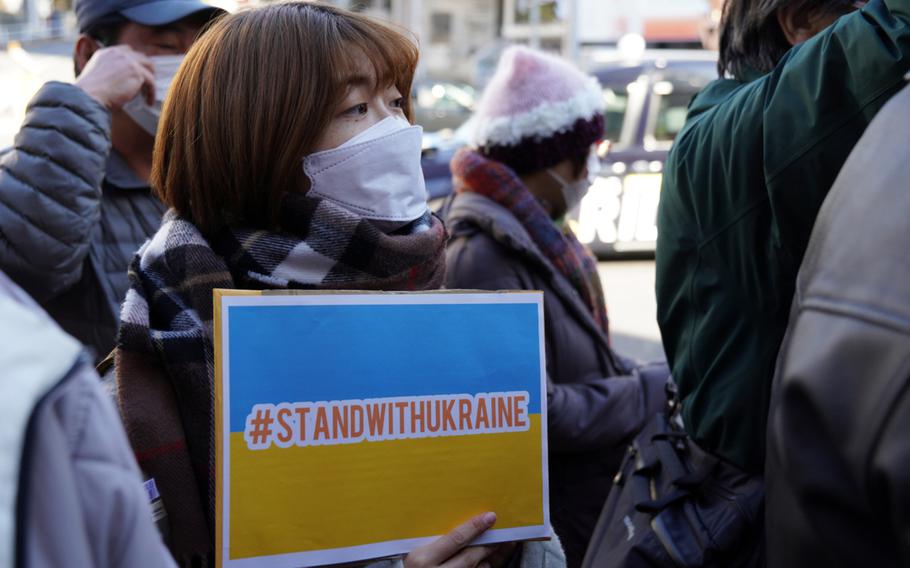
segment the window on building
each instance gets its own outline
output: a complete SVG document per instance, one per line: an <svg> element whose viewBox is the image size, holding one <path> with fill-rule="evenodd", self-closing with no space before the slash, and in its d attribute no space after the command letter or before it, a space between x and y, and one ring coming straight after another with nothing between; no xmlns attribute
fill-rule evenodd
<svg viewBox="0 0 910 568"><path fill-rule="evenodd" d="M540 48L544 51L548 51L558 55L562 52L563 47L563 43L562 38L556 37L544 37L540 39Z"/></svg>
<svg viewBox="0 0 910 568"><path fill-rule="evenodd" d="M540 19L539 20L541 24L553 23L561 21L564 8L560 0L539 0ZM515 0L514 5L514 22L517 24L526 24L530 23L530 15L533 4L533 0Z"/></svg>
<svg viewBox="0 0 910 568"><path fill-rule="evenodd" d="M430 43L435 44L442 44L451 42L452 30L452 14L447 12L433 12L431 16Z"/></svg>
<svg viewBox="0 0 910 568"><path fill-rule="evenodd" d="M349 9L356 12L364 11L381 10L387 12L391 12L391 4L392 0L350 0Z"/></svg>

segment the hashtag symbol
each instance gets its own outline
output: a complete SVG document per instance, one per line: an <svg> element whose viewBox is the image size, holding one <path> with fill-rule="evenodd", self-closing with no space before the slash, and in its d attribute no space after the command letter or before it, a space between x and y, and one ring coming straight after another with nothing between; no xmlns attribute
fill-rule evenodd
<svg viewBox="0 0 910 568"><path fill-rule="evenodd" d="M255 409L255 416L252 412L247 419L247 442L249 447L260 447L264 444L268 445L272 432L271 426L274 422L272 415L272 408L268 406L261 406Z"/></svg>

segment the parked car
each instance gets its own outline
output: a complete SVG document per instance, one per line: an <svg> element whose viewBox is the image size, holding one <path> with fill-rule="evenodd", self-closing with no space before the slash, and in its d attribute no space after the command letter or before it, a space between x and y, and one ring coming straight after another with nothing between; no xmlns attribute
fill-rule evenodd
<svg viewBox="0 0 910 568"><path fill-rule="evenodd" d="M452 177L450 163L456 151L462 147L469 144L471 139L471 130L473 122L469 119L455 130L448 129L440 132L425 132L423 137L422 150L422 167L431 205L450 195L453 190Z"/></svg>
<svg viewBox="0 0 910 568"><path fill-rule="evenodd" d="M688 105L694 95L717 76L715 53L697 50L648 50L632 61L609 53L590 66L590 72L598 78L604 90L605 116L604 140L598 150L602 160L601 174L576 209L569 213L568 220L579 239L601 257L654 251L657 236L656 217L663 167L673 140L684 124ZM442 135L428 134L424 142L423 168L432 200L444 197L452 191L448 164L455 151L470 141L470 122Z"/></svg>
<svg viewBox="0 0 910 568"><path fill-rule="evenodd" d="M468 119L473 112L477 97L475 89L468 84L452 81L420 80L412 87L412 105L415 123L424 127L425 131L434 132L456 129Z"/></svg>

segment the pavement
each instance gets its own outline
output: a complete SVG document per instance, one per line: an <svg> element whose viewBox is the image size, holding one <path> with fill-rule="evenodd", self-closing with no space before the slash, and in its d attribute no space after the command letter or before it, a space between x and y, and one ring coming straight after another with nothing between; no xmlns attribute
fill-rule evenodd
<svg viewBox="0 0 910 568"><path fill-rule="evenodd" d="M74 39L57 39L20 44L12 42L7 46L0 46L0 124L0 150L12 144L13 138L20 128L28 102L44 83L51 80L72 81L74 77L72 58Z"/></svg>
<svg viewBox="0 0 910 568"><path fill-rule="evenodd" d="M607 262L600 262L598 268L604 287L610 320L611 334L613 347L618 353L644 361L653 361L665 359L660 339L660 334L656 319L656 301L654 289L655 279L655 266L653 260L638 260L632 261L612 260Z"/></svg>

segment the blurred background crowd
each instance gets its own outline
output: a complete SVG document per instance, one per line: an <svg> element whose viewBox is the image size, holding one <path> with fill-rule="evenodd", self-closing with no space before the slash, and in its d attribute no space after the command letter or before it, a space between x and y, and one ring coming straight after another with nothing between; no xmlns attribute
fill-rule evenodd
<svg viewBox="0 0 910 568"><path fill-rule="evenodd" d="M335 0L331 3L383 18L415 31L421 42L421 59L412 95L416 122L424 127L423 167L430 196L439 200L452 192L449 162L456 151L467 143L470 117L503 49L513 43L527 44L563 56L600 79L606 107L606 138L599 151L605 164L596 182L568 219L579 238L603 260L624 259L629 262L600 262L608 299L622 296L623 302L611 302L611 317L618 347L646 360L663 357L656 322L646 314L654 313L652 256L656 238L656 216L662 168L673 139L684 123L686 106L694 94L716 75L716 34L722 0L434 0ZM47 80L73 81L72 49L77 32L72 0L0 0L0 148L9 147L21 126L27 103ZM247 0L212 0L212 4L233 11L259 2Z"/></svg>

